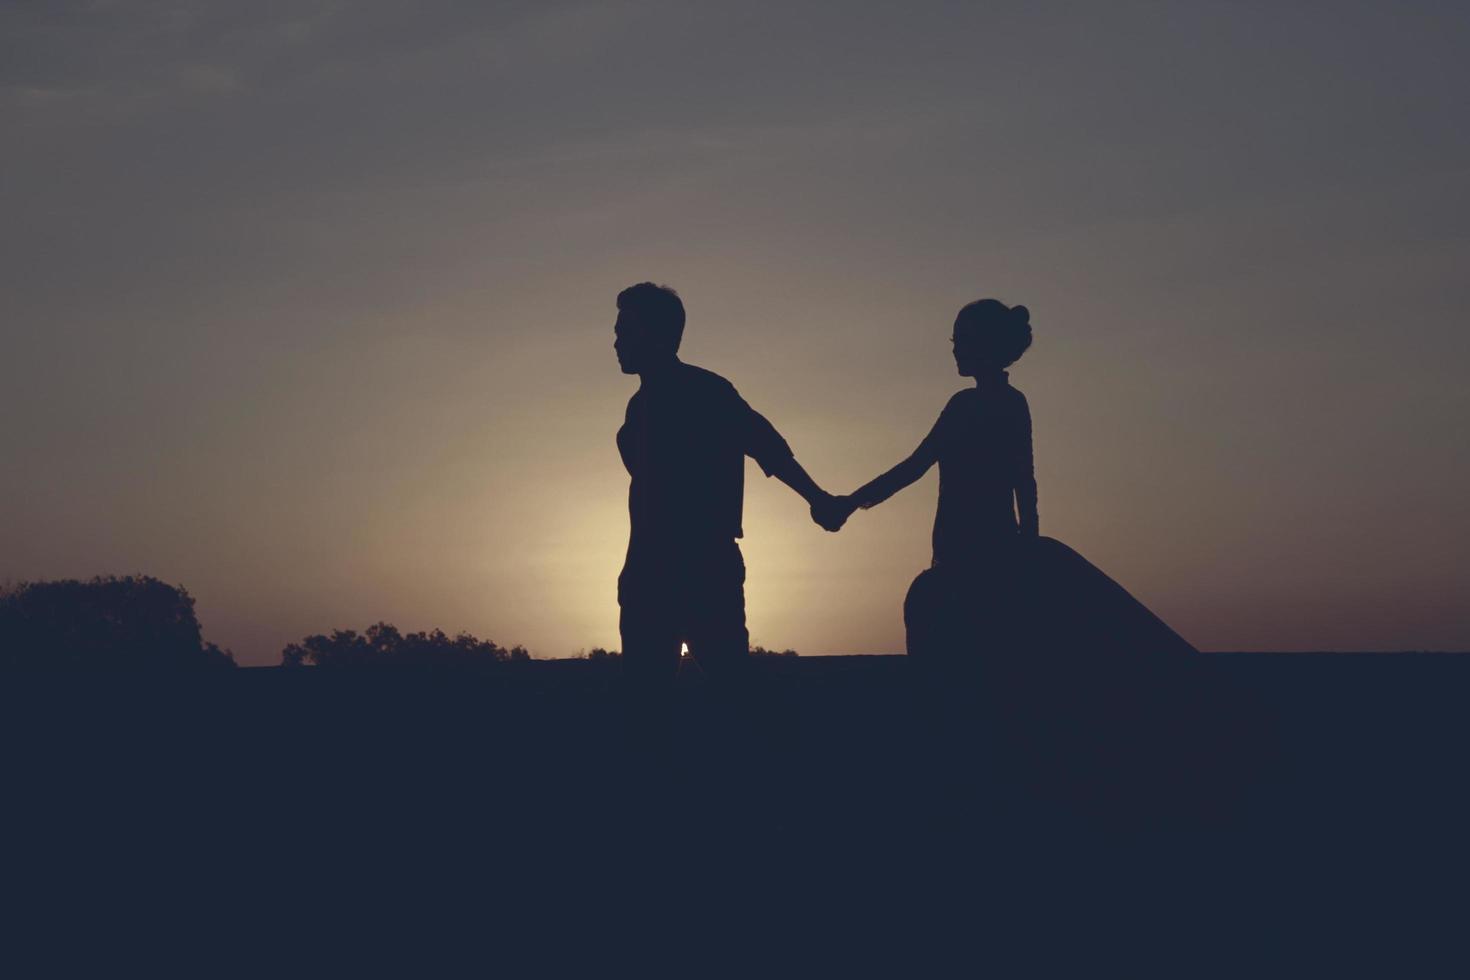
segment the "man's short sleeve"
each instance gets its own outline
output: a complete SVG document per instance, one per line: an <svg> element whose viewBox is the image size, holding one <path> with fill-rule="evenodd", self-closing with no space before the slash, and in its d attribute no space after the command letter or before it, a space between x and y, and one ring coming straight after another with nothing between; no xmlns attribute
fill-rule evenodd
<svg viewBox="0 0 1470 980"><path fill-rule="evenodd" d="M749 405L732 386L730 390L733 428L738 443L743 453L754 459L768 477L783 464L793 458L793 452L785 440L768 420Z"/></svg>

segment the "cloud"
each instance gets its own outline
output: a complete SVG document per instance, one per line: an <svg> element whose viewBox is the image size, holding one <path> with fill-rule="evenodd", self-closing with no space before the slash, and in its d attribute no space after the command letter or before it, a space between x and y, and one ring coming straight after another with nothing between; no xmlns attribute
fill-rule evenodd
<svg viewBox="0 0 1470 980"><path fill-rule="evenodd" d="M244 14L236 4L197 2L91 3L31 5L7 11L0 49L0 91L12 105L74 111L79 120L92 121L100 114L129 119L140 111L172 109L183 100L242 92L249 77L268 68L281 50L309 43L344 7L339 1L291 3L289 16Z"/></svg>
<svg viewBox="0 0 1470 980"><path fill-rule="evenodd" d="M190 65L180 69L176 76L181 87L188 91L206 95L226 94L241 91L244 87L240 74L232 68L218 65Z"/></svg>

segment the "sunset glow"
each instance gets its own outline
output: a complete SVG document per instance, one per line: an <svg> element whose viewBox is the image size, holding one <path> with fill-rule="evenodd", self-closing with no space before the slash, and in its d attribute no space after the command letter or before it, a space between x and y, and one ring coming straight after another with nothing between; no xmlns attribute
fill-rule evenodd
<svg viewBox="0 0 1470 980"><path fill-rule="evenodd" d="M1335 9L1329 21L1293 7L1104 5L1046 19L1026 5L896 5L855 13L842 4L633 4L476 7L453 23L408 9L304 4L291 17L243 7L237 19L116 4L61 19L37 4L8 14L0 114L6 148L0 428L0 581L143 571L189 589L208 637L261 665L301 635L389 620L406 629L466 630L549 657L618 644L616 581L627 539L626 478L613 439L637 380L620 374L611 349L616 291L646 278L677 287L690 311L682 356L729 378L827 489L845 493L910 453L959 387L948 339L959 306L985 294L1031 307L1037 342L1010 375L1033 406L1041 527L1095 562L1203 650L1470 648L1470 455L1464 451L1469 137L1462 15L1430 6ZM901 652L904 590L928 561L937 479L932 475L833 536L814 527L801 500L748 464L743 548L751 642L813 654Z"/></svg>

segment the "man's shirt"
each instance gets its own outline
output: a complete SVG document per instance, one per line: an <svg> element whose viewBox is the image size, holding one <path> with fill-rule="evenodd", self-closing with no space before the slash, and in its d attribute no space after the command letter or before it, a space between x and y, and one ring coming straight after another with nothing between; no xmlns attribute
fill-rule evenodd
<svg viewBox="0 0 1470 980"><path fill-rule="evenodd" d="M747 404L728 380L706 370L679 362L666 375L646 381L629 401L624 424L617 433L618 448L630 476L629 505L631 524L630 554L643 548L696 547L742 537L744 456L752 456L768 476L793 454L774 426Z"/></svg>

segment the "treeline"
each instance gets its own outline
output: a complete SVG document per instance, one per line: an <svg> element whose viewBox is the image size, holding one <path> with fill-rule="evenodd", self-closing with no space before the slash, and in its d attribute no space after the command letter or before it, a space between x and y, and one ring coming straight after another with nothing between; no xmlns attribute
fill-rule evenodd
<svg viewBox="0 0 1470 980"><path fill-rule="evenodd" d="M332 667L484 667L531 660L530 653L523 647L517 646L507 649L463 631L452 637L440 630L404 634L391 624L379 621L360 634L352 630L339 630L327 635L313 635L285 647L282 652L281 666L290 668L305 666Z"/></svg>
<svg viewBox="0 0 1470 980"><path fill-rule="evenodd" d="M599 647L579 653L576 658L597 662L619 661L621 657L620 651L603 649ZM762 646L751 646L749 652L751 656L760 657L796 657L800 655L794 649L776 650L768 649Z"/></svg>
<svg viewBox="0 0 1470 980"><path fill-rule="evenodd" d="M451 637L441 630L403 634L390 623L380 622L359 633L350 629L309 636L282 649L282 667L318 666L323 667L489 667L532 660L529 651L520 646L504 648L466 632ZM610 663L621 661L621 652L598 647L577 654L574 658L596 663ZM779 651L756 645L749 650L753 657L797 657L797 652L789 649Z"/></svg>
<svg viewBox="0 0 1470 980"><path fill-rule="evenodd" d="M192 599L185 590L148 576L96 577L88 581L70 580L22 583L0 589L0 667L11 669L169 671L228 668L236 666L231 652L203 640Z"/></svg>
<svg viewBox="0 0 1470 980"><path fill-rule="evenodd" d="M0 669L103 670L190 670L236 667L233 653L203 639L191 596L184 589L148 576L134 575L24 583L0 588ZM506 648L463 631L452 636L439 629L404 634L391 623L379 622L362 631L342 630L308 636L282 649L281 667L372 667L491 668L531 661L531 653L521 645ZM620 652L599 647L578 654L576 658L605 664L620 661ZM796 657L796 651L753 646L750 654L760 657Z"/></svg>

